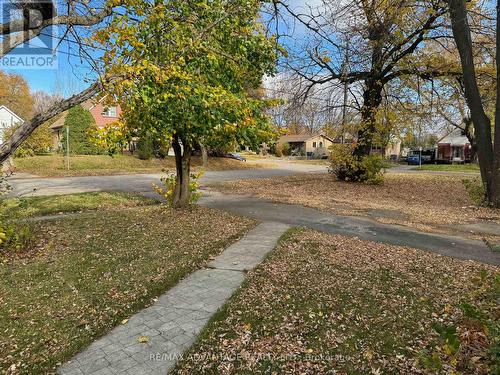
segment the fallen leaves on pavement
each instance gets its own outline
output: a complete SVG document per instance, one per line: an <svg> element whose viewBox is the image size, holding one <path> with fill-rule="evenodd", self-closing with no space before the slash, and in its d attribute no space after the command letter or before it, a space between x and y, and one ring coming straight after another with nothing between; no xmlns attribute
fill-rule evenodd
<svg viewBox="0 0 500 375"><path fill-rule="evenodd" d="M410 226L423 231L442 232L454 232L453 225L469 223L484 220L500 224L500 210L475 206L468 196L460 177L423 174L391 174L385 175L383 184L371 185L339 181L329 174L303 174L278 178L259 179L258 183L253 180L243 180L218 184L215 188L226 193L249 194L262 198L285 203L299 204L343 215L354 215L369 216L380 222ZM468 231L464 236L479 238L473 233ZM485 236L493 240L500 239L500 236Z"/></svg>

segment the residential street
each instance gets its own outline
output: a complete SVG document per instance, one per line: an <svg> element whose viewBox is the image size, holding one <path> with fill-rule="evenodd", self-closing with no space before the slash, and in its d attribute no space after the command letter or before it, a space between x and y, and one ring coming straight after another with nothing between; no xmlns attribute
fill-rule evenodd
<svg viewBox="0 0 500 375"><path fill-rule="evenodd" d="M9 195L16 196L53 195L95 191L119 191L139 193L151 192L151 183L158 183L163 174L133 174L121 175L45 178L21 174L13 175L8 181L13 188ZM207 171L201 179L201 184L231 181L242 179L254 179L287 176L298 173L321 173L327 171L327 166L319 164L294 162L276 159L261 159L260 164L270 164L270 168L217 171ZM408 173L412 174L419 173L455 176L477 176L477 173L466 172L420 171L414 170L414 166L400 165L386 170L386 173Z"/></svg>
<svg viewBox="0 0 500 375"><path fill-rule="evenodd" d="M297 205L278 204L268 201L247 197L222 195L212 191L199 202L203 205L232 212L240 215L252 217L262 221L273 221L296 226L304 226L330 233L353 235L365 239L381 242L418 248L464 259L476 260L493 264L500 264L500 254L490 251L483 242L450 236L419 232L405 227L378 223L367 218L335 215ZM162 174L131 174L129 175L72 177L60 178L26 178L14 177L9 181L13 188L10 195L15 196L52 195L96 191L122 191L154 196L151 186L152 183L158 183ZM274 168L207 172L201 180L202 184L244 179L253 179L286 176L298 173L316 173L326 171L322 165L281 162L278 168ZM406 167L400 170L412 173Z"/></svg>
<svg viewBox="0 0 500 375"><path fill-rule="evenodd" d="M118 191L138 193L143 193L152 192L152 183L159 183L160 178L165 174L137 174L102 176L67 177L53 178L43 178L21 175L13 175L8 181L12 188L9 196L24 196L70 194L79 192L102 191ZM325 166L319 165L283 162L276 168L253 169L216 171L207 171L201 179L201 184L222 182L242 179L263 178L286 176L297 173L317 172L322 172L326 171Z"/></svg>

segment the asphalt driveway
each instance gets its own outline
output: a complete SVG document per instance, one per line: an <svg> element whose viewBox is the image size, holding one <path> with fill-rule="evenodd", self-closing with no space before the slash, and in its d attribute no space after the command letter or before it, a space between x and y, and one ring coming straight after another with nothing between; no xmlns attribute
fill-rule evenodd
<svg viewBox="0 0 500 375"><path fill-rule="evenodd" d="M366 240L416 248L444 255L467 260L473 260L496 265L500 265L500 253L491 251L482 241L470 240L461 237L421 232L407 227L379 223L368 218L336 215L311 208L297 205L279 203L248 196L238 196L223 194L216 192L210 192L200 200L200 204L209 207L227 211L238 215L247 216L263 221L279 222L287 225L308 227L320 231L335 234L340 234L359 237Z"/></svg>
<svg viewBox="0 0 500 375"><path fill-rule="evenodd" d="M367 218L340 216L297 205L281 204L250 197L226 195L210 192L201 199L200 204L245 216L249 216L262 221L272 221L294 226L303 226L326 232L355 236L374 241L417 248L463 259L474 260L492 264L500 265L500 253L492 252L483 242L470 240L464 238L426 233L399 226L382 224ZM53 195L95 191L121 191L153 196L152 183L159 183L162 174L128 174L130 175L46 178L15 176L8 181L12 187L11 196ZM278 168L221 171L207 172L201 179L202 184L245 179L253 179L278 177L301 173L311 173L326 172L326 166L309 164L289 163L280 163Z"/></svg>

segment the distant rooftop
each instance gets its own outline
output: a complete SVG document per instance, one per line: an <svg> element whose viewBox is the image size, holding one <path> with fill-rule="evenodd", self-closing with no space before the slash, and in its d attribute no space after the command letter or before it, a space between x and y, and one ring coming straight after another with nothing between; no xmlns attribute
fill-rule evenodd
<svg viewBox="0 0 500 375"><path fill-rule="evenodd" d="M301 142L305 142L310 139L314 137L321 136L328 139L333 142L333 140L323 134L309 134L304 134L285 135L279 138L278 142L282 142L282 143L286 142L288 143Z"/></svg>
<svg viewBox="0 0 500 375"><path fill-rule="evenodd" d="M464 135L462 130L458 128L457 128L452 131L446 135L441 138L437 143L440 144L448 144L452 146L463 146L470 143L466 136Z"/></svg>

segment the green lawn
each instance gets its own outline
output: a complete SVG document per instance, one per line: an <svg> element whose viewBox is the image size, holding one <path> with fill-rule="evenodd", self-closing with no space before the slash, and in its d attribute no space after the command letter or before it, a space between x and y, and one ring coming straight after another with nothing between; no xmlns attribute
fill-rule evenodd
<svg viewBox="0 0 500 375"><path fill-rule="evenodd" d="M479 172L479 166L476 164L425 164L419 167L412 168L418 170L439 171L462 172Z"/></svg>
<svg viewBox="0 0 500 375"><path fill-rule="evenodd" d="M197 342L184 356L175 369L175 374L249 374L254 373L277 374L413 374L417 373L468 374L491 374L500 372L500 329L499 316L500 279L499 268L440 256L419 250L374 243L350 237L328 235L310 230L291 230L283 237L276 249L256 270L250 272L244 285L208 324Z"/></svg>
<svg viewBox="0 0 500 375"><path fill-rule="evenodd" d="M0 216L11 218L24 218L28 217L49 215L63 213L68 213L93 210L108 210L113 209L118 210L126 208L158 204L159 202L155 200L141 196L117 192L91 192L66 195L52 196L42 196L4 199L0 208Z"/></svg>
<svg viewBox="0 0 500 375"><path fill-rule="evenodd" d="M94 155L74 156L70 157L70 170L67 169L66 158L60 155L46 155L14 159L15 171L33 174L44 177L57 177L72 176L95 175L104 175L138 173L161 173L164 169L174 171L175 169L175 162L173 157L168 157L164 159L159 159L141 160L134 156L128 155L116 155L112 157L107 155ZM210 157L209 160L207 170L249 169L267 167L255 162L243 162L227 158ZM199 157L193 157L192 164L195 169L201 167L201 161Z"/></svg>
<svg viewBox="0 0 500 375"><path fill-rule="evenodd" d="M290 162L295 163L304 164L321 165L325 165L325 166L329 165L329 161L326 159L289 159Z"/></svg>
<svg viewBox="0 0 500 375"><path fill-rule="evenodd" d="M52 220L31 222L33 237L30 247L17 252L0 255L0 373L43 374L54 372L57 364L66 360L125 319L151 303L153 299L167 290L188 274L205 264L209 257L216 255L255 224L252 220L233 216L224 212L198 207L182 211L174 211L164 206L145 206L127 210L111 209L87 195L84 204L79 204L83 197L55 197L56 203L47 198L37 198L31 202L35 208L29 212L31 216L63 210L100 209L83 214ZM137 205L143 198L132 198L125 204L125 197L114 196L110 199L121 201L121 207Z"/></svg>

